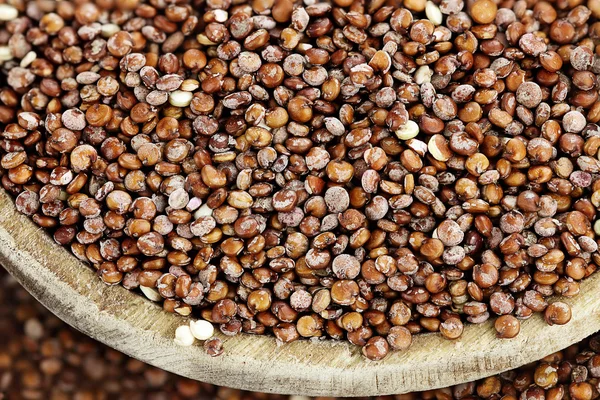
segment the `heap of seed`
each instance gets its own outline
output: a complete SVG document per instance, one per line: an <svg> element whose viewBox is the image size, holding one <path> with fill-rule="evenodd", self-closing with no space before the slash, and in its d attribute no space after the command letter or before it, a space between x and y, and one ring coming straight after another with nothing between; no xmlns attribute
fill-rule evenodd
<svg viewBox="0 0 600 400"><path fill-rule="evenodd" d="M312 400L303 396L288 396L246 392L192 381L142 363L92 340L63 323L46 310L12 280L0 269L0 338L4 344L0 350L0 399L39 400L213 400ZM521 368L477 381L425 392L367 398L359 400L451 400L456 399L523 400L591 400L600 398L600 334ZM318 397L313 400L337 400L332 397Z"/></svg>
<svg viewBox="0 0 600 400"><path fill-rule="evenodd" d="M91 264L104 282L139 290L170 312L200 317L216 324L226 335L273 333L282 343L310 337L344 338L361 347L368 359L382 359L390 349L408 349L413 334L438 331L451 340L461 336L464 321L479 324L494 316L499 337L512 338L520 331L520 321L542 311L549 324L566 324L572 315L568 304L547 301L551 295L576 296L580 280L595 272L599 261L596 214L600 201L600 141L598 88L600 29L600 0L544 2L476 0L408 0L394 7L382 0L363 1L225 0L96 0L92 2L15 1L0 9L0 58L3 62L0 92L1 185L16 198L16 206L82 260Z"/></svg>

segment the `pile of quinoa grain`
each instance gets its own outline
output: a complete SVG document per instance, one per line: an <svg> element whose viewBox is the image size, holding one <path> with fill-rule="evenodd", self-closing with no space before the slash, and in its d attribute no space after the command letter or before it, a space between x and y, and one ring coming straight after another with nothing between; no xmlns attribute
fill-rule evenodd
<svg viewBox="0 0 600 400"><path fill-rule="evenodd" d="M105 283L140 291L168 311L213 322L223 334L272 334L281 342L317 337L347 340L359 346L369 360L383 359L390 350L408 349L415 333L438 332L451 340L461 336L465 322L479 324L493 317L500 339L518 335L521 321L542 312L548 324L566 324L572 316L569 305L550 296L576 296L580 282L597 269L600 195L600 104L598 98L600 63L600 0L517 1L464 0L336 0L327 3L314 0L143 0L35 1L13 0L0 5L0 173L3 188L15 197L16 207L94 269Z"/></svg>

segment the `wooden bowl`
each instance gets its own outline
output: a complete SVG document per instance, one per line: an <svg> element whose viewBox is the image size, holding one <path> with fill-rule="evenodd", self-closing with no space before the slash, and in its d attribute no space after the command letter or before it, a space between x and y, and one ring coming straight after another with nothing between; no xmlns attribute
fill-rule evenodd
<svg viewBox="0 0 600 400"><path fill-rule="evenodd" d="M329 340L301 341L279 346L273 337L242 334L234 337L219 336L224 340L225 353L221 357L210 358L198 342L193 347L179 347L173 341L175 328L188 321L183 317L167 313L147 299L120 286L108 286L101 282L92 269L79 261L66 250L58 245L39 227L15 209L13 201L4 191L0 191L0 262L26 289L59 318L91 337L133 357L171 372L207 383L254 391L315 396L365 396L395 394L439 388L478 379L529 363L579 341L600 328L600 273L582 282L580 295L567 301L573 305L573 318L567 326L548 326L538 314L523 323L520 336L510 340L496 339L492 321L479 325L467 325L461 340L449 341L436 334L424 334L416 336L412 347L406 352L392 352L382 361L372 362L362 356L359 348L348 343Z"/></svg>

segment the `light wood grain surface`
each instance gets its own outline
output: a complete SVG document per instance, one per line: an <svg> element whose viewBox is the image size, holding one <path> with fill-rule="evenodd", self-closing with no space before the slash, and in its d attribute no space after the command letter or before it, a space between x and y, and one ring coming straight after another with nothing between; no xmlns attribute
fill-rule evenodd
<svg viewBox="0 0 600 400"><path fill-rule="evenodd" d="M581 294L568 302L573 305L573 320L566 326L547 326L538 315L523 323L521 333L517 338L509 340L496 339L491 322L480 325L468 325L461 340L448 341L435 334L418 335L409 351L392 353L383 361L371 362L361 356L360 349L346 342L320 341L299 341L279 347L272 337L245 335L223 337L225 353L216 359L207 356L198 342L192 347L178 347L173 342L175 328L187 321L182 317L167 313L146 299L119 286L108 287L99 280L92 269L77 260L26 217L17 213L11 199L4 191L0 191L0 263L44 305L66 322L86 334L122 352L153 365L190 378L214 384L255 391L316 396L360 396L394 394L438 388L477 379L529 363L578 341L595 332L600 326L600 273L583 282Z"/></svg>

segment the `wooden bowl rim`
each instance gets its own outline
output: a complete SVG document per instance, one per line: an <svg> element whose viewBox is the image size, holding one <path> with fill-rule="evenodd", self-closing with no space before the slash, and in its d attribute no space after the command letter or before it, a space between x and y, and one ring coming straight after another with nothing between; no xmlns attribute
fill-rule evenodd
<svg viewBox="0 0 600 400"><path fill-rule="evenodd" d="M369 396L395 394L439 388L475 380L524 365L578 342L597 331L600 326L600 274L595 274L581 284L581 294L571 299L562 299L573 306L573 318L567 326L548 326L539 314L522 323L521 334L510 340L496 339L492 321L477 325L467 325L460 340L449 341L436 334L416 335L412 348L405 352L393 351L382 361L372 362L362 356L359 348L344 341L321 340L299 341L279 346L273 337L243 334L233 337L218 336L223 339L225 351L221 357L208 357L199 341L190 347L176 346L173 341L175 328L188 322L186 318L168 313L152 302L119 286L107 286L100 281L93 270L79 261L65 249L55 243L44 231L25 216L18 213L9 194L0 190L0 263L35 297L62 320L91 337L130 356L165 370L193 379L217 385L252 391L313 396Z"/></svg>

